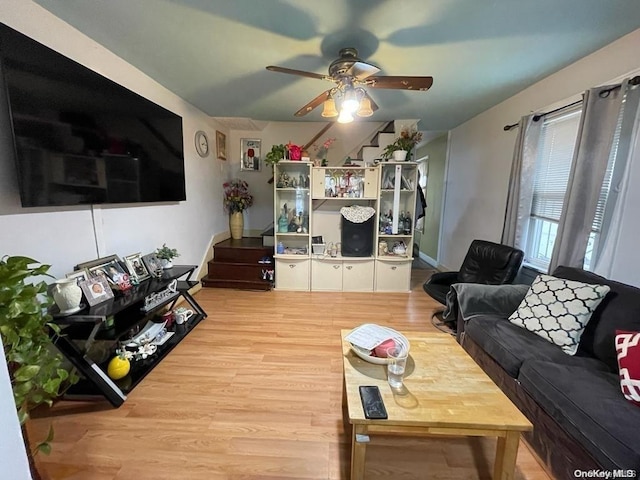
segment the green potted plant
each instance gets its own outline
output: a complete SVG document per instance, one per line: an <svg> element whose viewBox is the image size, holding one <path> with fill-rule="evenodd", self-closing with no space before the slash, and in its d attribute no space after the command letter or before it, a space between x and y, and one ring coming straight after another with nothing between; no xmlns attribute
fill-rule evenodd
<svg viewBox="0 0 640 480"><path fill-rule="evenodd" d="M176 249L167 247L165 242L162 247L156 250L156 254L157 258L161 260L162 267L165 269L173 268L172 259L181 256Z"/></svg>
<svg viewBox="0 0 640 480"><path fill-rule="evenodd" d="M394 142L386 146L381 157L386 160L387 160L393 156L395 160L405 160L408 153L412 151L413 149L422 138L422 132L411 130L413 131L403 130L398 138L396 138ZM404 154L396 153L397 152L405 152Z"/></svg>
<svg viewBox="0 0 640 480"><path fill-rule="evenodd" d="M19 420L24 429L24 424L28 420L30 411L42 404L51 405L64 389L77 381L77 376L69 373L62 365L63 357L53 346L49 336L50 329L60 335L60 328L52 322L52 317L47 310L53 303L53 299L47 292L48 285L43 281L33 283L39 276L48 276L49 265L43 265L31 258L18 256L5 256L0 261L0 331ZM50 428L48 437L28 453L32 455L40 451L47 454L50 450L50 443L53 438L53 430Z"/></svg>
<svg viewBox="0 0 640 480"><path fill-rule="evenodd" d="M270 151L266 154L265 158L265 162L273 167L276 164L281 160L285 158L286 151L286 147L282 143L277 145L273 145Z"/></svg>

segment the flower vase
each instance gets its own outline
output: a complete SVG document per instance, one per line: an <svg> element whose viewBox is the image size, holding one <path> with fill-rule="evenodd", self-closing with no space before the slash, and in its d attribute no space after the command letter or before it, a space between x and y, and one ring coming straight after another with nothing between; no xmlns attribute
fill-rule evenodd
<svg viewBox="0 0 640 480"><path fill-rule="evenodd" d="M229 226L232 239L241 239L243 236L244 223L243 212L232 212L229 217Z"/></svg>
<svg viewBox="0 0 640 480"><path fill-rule="evenodd" d="M393 153L393 159L396 161L405 161L408 153L406 150L395 150Z"/></svg>

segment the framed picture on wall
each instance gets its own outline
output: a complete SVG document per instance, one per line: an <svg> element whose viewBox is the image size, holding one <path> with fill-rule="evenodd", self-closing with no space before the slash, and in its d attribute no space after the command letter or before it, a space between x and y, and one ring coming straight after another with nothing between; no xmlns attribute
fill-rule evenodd
<svg viewBox="0 0 640 480"><path fill-rule="evenodd" d="M243 138L241 141L241 170L246 171L260 171L261 167L261 139L253 139Z"/></svg>
<svg viewBox="0 0 640 480"><path fill-rule="evenodd" d="M220 131L216 131L216 146L217 158L223 160L227 160L226 151L226 135Z"/></svg>

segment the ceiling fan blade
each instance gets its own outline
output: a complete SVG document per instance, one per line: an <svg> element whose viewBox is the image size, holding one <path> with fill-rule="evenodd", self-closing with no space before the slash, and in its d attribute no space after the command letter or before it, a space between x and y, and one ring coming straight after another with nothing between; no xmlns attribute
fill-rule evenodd
<svg viewBox="0 0 640 480"><path fill-rule="evenodd" d="M320 105L326 100L330 97L331 88L316 97L305 105L294 114L295 116L300 117L305 115Z"/></svg>
<svg viewBox="0 0 640 480"><path fill-rule="evenodd" d="M277 72L289 74L301 76L318 79L331 79L325 75L312 72L303 71L299 70L275 66L267 66L266 68L267 70Z"/></svg>
<svg viewBox="0 0 640 480"><path fill-rule="evenodd" d="M385 89L398 89L423 91L427 90L433 85L433 77L429 76L379 76L377 77L370 77L364 82L367 87Z"/></svg>
<svg viewBox="0 0 640 480"><path fill-rule="evenodd" d="M363 80L379 72L381 70L374 65L363 62L358 61L353 64L344 74L352 76L359 80Z"/></svg>

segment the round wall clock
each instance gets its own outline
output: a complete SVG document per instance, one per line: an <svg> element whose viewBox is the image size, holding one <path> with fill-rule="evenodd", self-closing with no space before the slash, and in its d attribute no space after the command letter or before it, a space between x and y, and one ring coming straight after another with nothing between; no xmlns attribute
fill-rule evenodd
<svg viewBox="0 0 640 480"><path fill-rule="evenodd" d="M204 131L197 131L195 134L195 142L196 150L199 156L204 157L208 156L209 150L209 143L207 135Z"/></svg>

